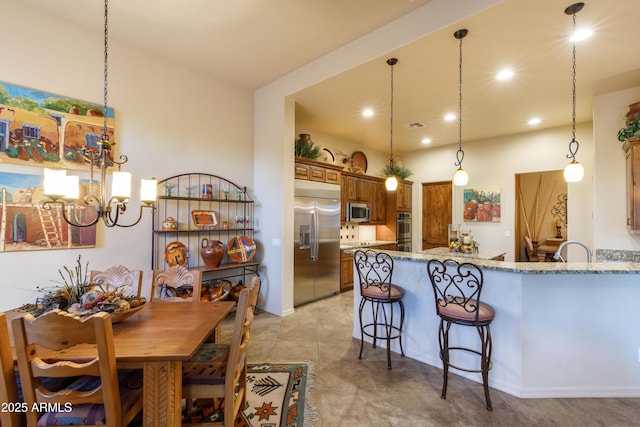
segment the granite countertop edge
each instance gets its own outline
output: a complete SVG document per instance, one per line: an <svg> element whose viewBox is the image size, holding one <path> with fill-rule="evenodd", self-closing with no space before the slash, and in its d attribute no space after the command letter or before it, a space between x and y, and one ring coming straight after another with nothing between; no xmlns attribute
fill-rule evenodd
<svg viewBox="0 0 640 427"><path fill-rule="evenodd" d="M340 250L347 250L363 248L374 248L378 246L382 246L392 244L397 244L397 241L393 241L375 240L376 241L358 242L346 242L340 244Z"/></svg>
<svg viewBox="0 0 640 427"><path fill-rule="evenodd" d="M522 262L496 261L477 259L473 259L461 258L489 270L528 274L640 274L640 262L594 262L590 263L582 262L570 262L566 263L556 262ZM427 261L431 259L442 259L453 258L452 256L427 254L411 252L386 251L395 259L416 262L420 262ZM346 250L347 254L358 248L356 248Z"/></svg>

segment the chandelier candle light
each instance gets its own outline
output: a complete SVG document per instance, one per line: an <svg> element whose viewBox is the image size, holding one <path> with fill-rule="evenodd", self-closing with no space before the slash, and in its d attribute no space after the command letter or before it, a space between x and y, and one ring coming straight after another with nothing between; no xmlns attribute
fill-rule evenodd
<svg viewBox="0 0 640 427"><path fill-rule="evenodd" d="M456 158L457 160L455 164L458 168L454 174L453 179L453 184L456 186L463 186L467 184L469 177L467 171L461 167L464 156L464 152L462 149L462 40L468 33L468 29L459 29L454 33L454 37L459 40L459 116L458 114L459 122L459 147L456 153Z"/></svg>
<svg viewBox="0 0 640 427"><path fill-rule="evenodd" d="M393 156L393 112L394 90L394 76L393 71L394 65L398 62L397 58L389 58L386 62L391 68L391 92L390 115L390 165L389 170L393 175L388 176L385 182L385 186L388 191L395 191L398 186L398 178L394 175Z"/></svg>
<svg viewBox="0 0 640 427"><path fill-rule="evenodd" d="M90 165L90 177L88 194L83 197L83 206L94 206L97 214L87 222L83 221L79 213L81 209L78 201L80 197L79 190L79 177L67 175L67 170L56 170L45 168L44 173L44 195L51 200L43 201L43 208L52 209L54 204L61 208L63 218L68 224L78 227L90 227L102 220L107 227L130 227L139 223L142 217L143 207L152 208L157 198L157 181L153 179L142 179L140 195L141 204L138 218L135 222L125 225L118 223L120 214L126 211L131 192L131 173L120 171L120 167L128 161L127 155L120 155L120 162L114 160L112 154L112 147L116 144L110 141L107 132L107 121L108 109L107 105L108 79L108 0L104 1L104 86L103 125L101 138L97 142L99 148L97 152L87 147L82 148L82 156ZM111 197L107 200L106 193L106 171L110 164L117 165L118 171L112 172L112 190ZM99 168L98 196L93 190L94 186L94 168Z"/></svg>
<svg viewBox="0 0 640 427"><path fill-rule="evenodd" d="M564 177L566 182L580 182L584 175L584 168L575 158L579 148L579 144L576 138L576 40L576 14L584 8L584 3L580 2L567 7L564 12L568 15L572 15L573 19L573 30L571 39L572 43L572 129L572 138L569 144L569 154L565 156L572 161L564 168Z"/></svg>

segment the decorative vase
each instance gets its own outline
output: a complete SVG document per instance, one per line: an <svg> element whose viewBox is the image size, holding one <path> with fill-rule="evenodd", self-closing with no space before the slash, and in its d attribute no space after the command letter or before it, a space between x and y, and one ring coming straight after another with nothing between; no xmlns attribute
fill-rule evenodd
<svg viewBox="0 0 640 427"><path fill-rule="evenodd" d="M204 237L201 242L201 256L207 268L218 268L220 265L225 252L222 242L217 240L210 240Z"/></svg>

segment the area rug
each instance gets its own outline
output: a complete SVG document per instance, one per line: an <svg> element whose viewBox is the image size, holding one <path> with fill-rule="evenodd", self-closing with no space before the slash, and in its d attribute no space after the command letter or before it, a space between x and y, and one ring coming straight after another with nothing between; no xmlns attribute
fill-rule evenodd
<svg viewBox="0 0 640 427"><path fill-rule="evenodd" d="M305 403L306 394L311 384L309 377L307 364L295 363L262 363L262 364L248 364L247 385L247 404L235 420L234 427L299 427L310 426L315 419L314 409ZM223 421L224 399L197 400L197 409L188 414L184 414L186 422L202 422Z"/></svg>

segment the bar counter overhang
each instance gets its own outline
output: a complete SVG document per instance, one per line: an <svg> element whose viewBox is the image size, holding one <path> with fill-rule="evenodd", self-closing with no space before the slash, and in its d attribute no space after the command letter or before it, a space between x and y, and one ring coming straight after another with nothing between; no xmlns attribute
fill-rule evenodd
<svg viewBox="0 0 640 427"><path fill-rule="evenodd" d="M483 270L485 283L481 299L495 308L497 314L491 326L493 341L492 368L489 375L489 383L491 387L522 398L561 397L640 397L640 280L640 263L531 263L474 260ZM434 297L426 268L427 259L447 257L412 253L386 251L394 258L393 282L405 288L404 302L406 313L403 343L406 356L442 369L437 336L439 319L435 311ZM477 333L473 328L457 328L451 337L451 346L455 338L466 345L479 343ZM357 279L354 275L354 313L358 313L360 294ZM457 374L481 383L479 374L451 370ZM358 317L354 316L353 337L360 340L360 333ZM392 341L392 351L400 353L397 341ZM460 361L467 364L478 361Z"/></svg>

